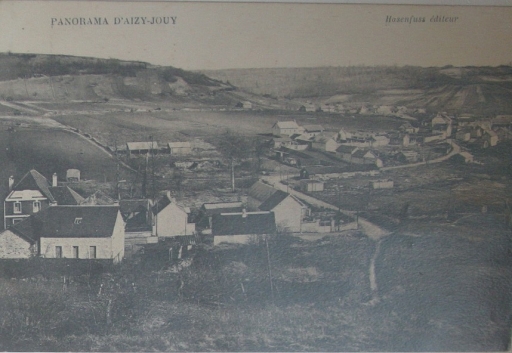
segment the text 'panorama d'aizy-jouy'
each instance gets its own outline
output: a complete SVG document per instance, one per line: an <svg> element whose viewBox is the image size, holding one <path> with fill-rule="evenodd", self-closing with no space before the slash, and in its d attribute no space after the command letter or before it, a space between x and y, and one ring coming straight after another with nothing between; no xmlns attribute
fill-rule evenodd
<svg viewBox="0 0 512 353"><path fill-rule="evenodd" d="M177 20L177 16L133 16L129 17L114 17L110 18L104 17L51 17L51 26L66 26L111 25L175 25Z"/></svg>

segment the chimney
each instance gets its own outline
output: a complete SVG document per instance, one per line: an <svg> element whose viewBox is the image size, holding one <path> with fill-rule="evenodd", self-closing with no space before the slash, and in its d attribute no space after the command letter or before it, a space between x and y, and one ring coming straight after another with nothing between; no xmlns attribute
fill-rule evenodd
<svg viewBox="0 0 512 353"><path fill-rule="evenodd" d="M14 177L12 176L10 176L8 182L9 191L11 191L14 185Z"/></svg>
<svg viewBox="0 0 512 353"><path fill-rule="evenodd" d="M52 187L56 187L57 185L57 173L53 173L52 178Z"/></svg>

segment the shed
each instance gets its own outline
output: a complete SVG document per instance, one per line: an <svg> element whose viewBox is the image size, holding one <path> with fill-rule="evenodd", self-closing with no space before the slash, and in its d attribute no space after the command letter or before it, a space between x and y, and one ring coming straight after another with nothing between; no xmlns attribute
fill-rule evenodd
<svg viewBox="0 0 512 353"><path fill-rule="evenodd" d="M300 183L300 187L301 191L306 192L314 192L323 191L324 189L324 182L319 181L315 180L309 180L305 179L307 180L301 180Z"/></svg>
<svg viewBox="0 0 512 353"><path fill-rule="evenodd" d="M66 178L67 182L80 182L80 170L76 169L68 169L66 173Z"/></svg>
<svg viewBox="0 0 512 353"><path fill-rule="evenodd" d="M190 142L170 142L168 143L169 153L172 155L183 155L190 154L192 151L192 146Z"/></svg>
<svg viewBox="0 0 512 353"><path fill-rule="evenodd" d="M153 141L149 142L128 142L126 145L128 153L130 157L137 155L157 154L159 149L158 144L157 142Z"/></svg>

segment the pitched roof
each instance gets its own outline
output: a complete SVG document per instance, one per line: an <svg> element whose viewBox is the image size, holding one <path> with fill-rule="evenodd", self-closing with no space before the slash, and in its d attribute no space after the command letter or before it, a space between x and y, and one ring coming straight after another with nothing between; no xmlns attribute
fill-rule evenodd
<svg viewBox="0 0 512 353"><path fill-rule="evenodd" d="M56 201L50 191L50 185L47 179L36 170L31 170L25 174L22 178L12 189L16 191L29 190L39 190L46 198L52 202Z"/></svg>
<svg viewBox="0 0 512 353"><path fill-rule="evenodd" d="M77 205L81 204L85 199L75 191L67 186L58 186L56 187L49 187L50 192L54 199L58 205Z"/></svg>
<svg viewBox="0 0 512 353"><path fill-rule="evenodd" d="M290 195L285 192L280 190L277 190L277 191L263 202L258 208L263 211L270 211L278 205L285 199Z"/></svg>
<svg viewBox="0 0 512 353"><path fill-rule="evenodd" d="M340 145L336 150L336 152L341 153L347 153L352 154L357 148L358 147L344 145Z"/></svg>
<svg viewBox="0 0 512 353"><path fill-rule="evenodd" d="M83 200L80 204L83 205L111 205L115 204L116 201L112 198L100 190L99 190L94 193Z"/></svg>
<svg viewBox="0 0 512 353"><path fill-rule="evenodd" d="M248 195L253 198L261 202L263 202L271 196L276 192L278 191L278 190L269 185L264 183L260 181L257 181L256 183L252 185L248 192Z"/></svg>
<svg viewBox="0 0 512 353"><path fill-rule="evenodd" d="M126 143L128 150L145 150L158 149L158 143L155 141L151 142L128 142L127 145Z"/></svg>
<svg viewBox="0 0 512 353"><path fill-rule="evenodd" d="M125 227L125 231L134 231L147 230L151 229L150 218L148 214L150 209L150 201L147 199L137 199L135 200L121 200L119 203L120 211L126 224Z"/></svg>
<svg viewBox="0 0 512 353"><path fill-rule="evenodd" d="M214 215L212 219L212 235L239 235L262 234L272 234L276 232L275 216L273 212L250 212L248 213L227 213Z"/></svg>
<svg viewBox="0 0 512 353"><path fill-rule="evenodd" d="M82 238L111 237L117 220L118 206L51 206L15 225L10 228L29 239L37 240L41 237L52 238Z"/></svg>
<svg viewBox="0 0 512 353"><path fill-rule="evenodd" d="M164 195L163 197L158 200L152 208L152 211L155 215L159 213L166 207L170 204L171 204L171 200L170 199L167 195Z"/></svg>
<svg viewBox="0 0 512 353"><path fill-rule="evenodd" d="M297 123L298 122L291 120L293 121L281 121L277 122L274 126L276 126L280 128L291 129L296 129L300 127Z"/></svg>
<svg viewBox="0 0 512 353"><path fill-rule="evenodd" d="M376 158L375 154L371 151L362 149L359 149L352 154L352 155L357 158L367 158L372 159Z"/></svg>

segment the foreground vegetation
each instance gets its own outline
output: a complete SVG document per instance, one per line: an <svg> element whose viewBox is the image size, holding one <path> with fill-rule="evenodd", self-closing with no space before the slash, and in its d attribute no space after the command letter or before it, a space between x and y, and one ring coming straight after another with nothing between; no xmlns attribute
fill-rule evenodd
<svg viewBox="0 0 512 353"><path fill-rule="evenodd" d="M509 306L512 283L510 276L510 237L505 229L497 228L490 232L471 223L473 235L480 233L482 240L467 237L468 224L437 230L426 224L414 236L395 234L381 241L376 263L378 291L371 293L368 271L378 244L356 232L340 237L328 237L310 242L284 235L259 244L210 247L202 244L178 264L169 260L169 243L155 244L117 266L99 262L53 262L41 259L0 263L0 349L12 351L208 351L345 351L504 350L508 344ZM481 219L477 223L488 225L494 221Z"/></svg>

